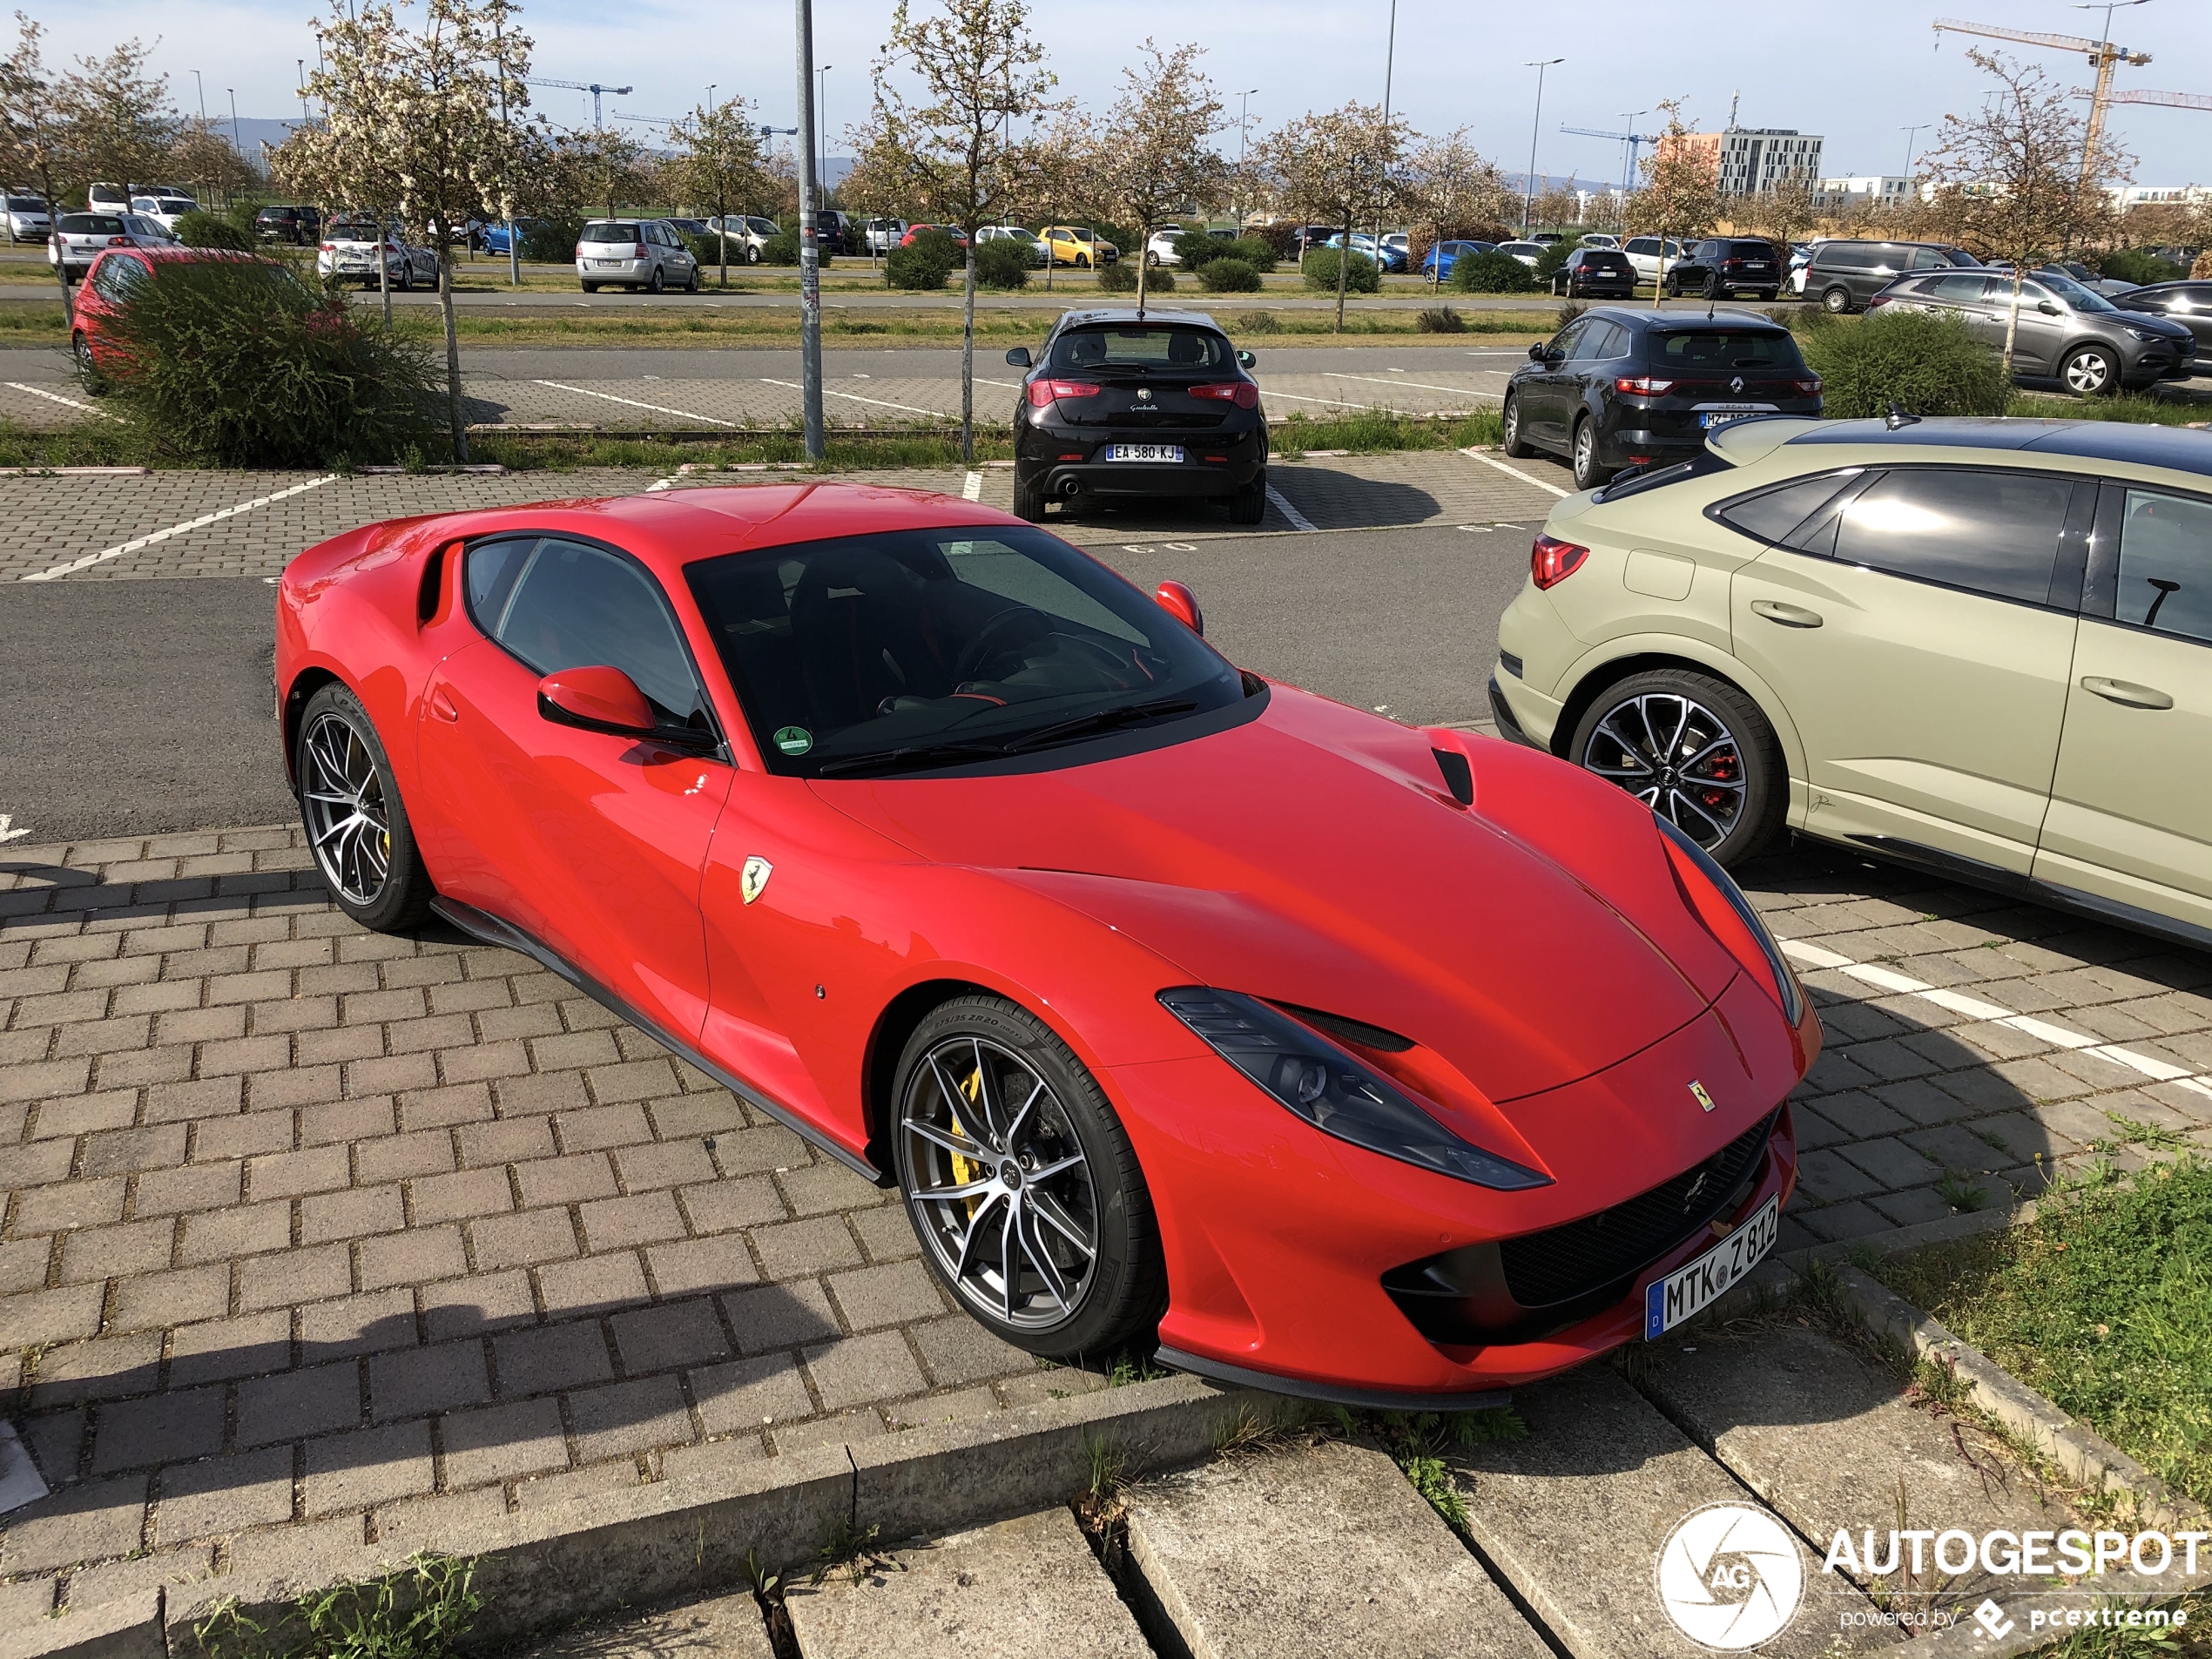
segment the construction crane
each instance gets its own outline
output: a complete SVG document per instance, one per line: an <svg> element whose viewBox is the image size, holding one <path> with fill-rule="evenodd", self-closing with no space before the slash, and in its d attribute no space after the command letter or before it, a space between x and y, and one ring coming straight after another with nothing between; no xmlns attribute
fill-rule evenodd
<svg viewBox="0 0 2212 1659"><path fill-rule="evenodd" d="M2150 54L2121 47L2111 42L2052 33L2023 30L1951 19L1937 19L1932 27L1939 33L1950 31L2084 54L2097 75L2084 140L2080 183L2085 188L2090 182L2100 145L2107 107L2114 99L2111 85L2114 68L2120 64L2142 67L2152 61ZM2121 101L2140 101L2121 94Z"/></svg>
<svg viewBox="0 0 2212 1659"><path fill-rule="evenodd" d="M595 83L578 83L559 79L528 78L528 84L537 86L587 91L592 95L595 131L601 126L601 98L603 94L626 96L633 92L635 87L604 85Z"/></svg>
<svg viewBox="0 0 2212 1659"><path fill-rule="evenodd" d="M2212 96L2142 90L2129 90L2110 94L2107 101L2111 103L2160 106L2208 111L2212 111ZM2075 88L2073 95L2079 98L2094 98L2094 93L2088 89Z"/></svg>
<svg viewBox="0 0 2212 1659"><path fill-rule="evenodd" d="M1559 129L1564 134L1595 137L1623 143L1627 147L1627 168L1623 181L1623 192L1634 189L1637 147L1644 144L1655 144L1659 141L1657 136L1578 128L1562 124Z"/></svg>

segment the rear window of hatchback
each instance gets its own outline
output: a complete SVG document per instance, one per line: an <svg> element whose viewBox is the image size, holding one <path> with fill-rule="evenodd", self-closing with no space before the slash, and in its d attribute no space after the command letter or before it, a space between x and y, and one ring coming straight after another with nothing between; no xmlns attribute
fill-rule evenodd
<svg viewBox="0 0 2212 1659"><path fill-rule="evenodd" d="M1788 333L1739 330L1668 332L1655 338L1651 349L1652 365L1680 371L1737 369L1764 370L1798 374L1804 368L1794 339Z"/></svg>
<svg viewBox="0 0 2212 1659"><path fill-rule="evenodd" d="M633 244L641 239L640 226L633 222L597 222L585 225L579 239L583 242L597 244Z"/></svg>
<svg viewBox="0 0 2212 1659"><path fill-rule="evenodd" d="M119 216L80 213L64 215L58 228L64 233L112 235L124 234L126 227Z"/></svg>

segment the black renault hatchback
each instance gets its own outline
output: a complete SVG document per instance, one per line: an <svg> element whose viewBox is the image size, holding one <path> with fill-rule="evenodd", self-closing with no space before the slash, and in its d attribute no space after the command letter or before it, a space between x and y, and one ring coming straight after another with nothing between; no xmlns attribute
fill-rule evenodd
<svg viewBox="0 0 2212 1659"><path fill-rule="evenodd" d="M1088 502L1136 497L1202 497L1224 500L1233 523L1257 525L1264 518L1269 442L1251 353L1237 351L1215 321L1205 314L1115 308L1063 314L1035 361L1026 347L1008 351L1008 363L1028 370L1015 418L1015 512L1035 523L1055 499L1072 511Z"/></svg>
<svg viewBox="0 0 2212 1659"><path fill-rule="evenodd" d="M1531 360L1508 379L1503 409L1505 454L1520 458L1548 450L1569 460L1577 489L1595 489L1625 467L1696 455L1712 428L1750 415L1770 413L1817 416L1822 410L1821 381L1805 364L1789 330L1764 318L1743 313L1710 314L1605 307L1586 313L1528 353Z"/></svg>

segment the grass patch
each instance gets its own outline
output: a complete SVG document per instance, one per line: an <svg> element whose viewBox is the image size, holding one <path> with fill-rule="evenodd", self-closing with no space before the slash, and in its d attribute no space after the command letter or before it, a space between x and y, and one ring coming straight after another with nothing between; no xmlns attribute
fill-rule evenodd
<svg viewBox="0 0 2212 1659"><path fill-rule="evenodd" d="M658 438L609 438L585 433L552 435L471 433L471 456L519 470L568 471L590 468L631 468L673 473L680 465L732 467L805 463L804 440L798 431L755 438L680 442ZM838 472L890 469L957 469L962 465L957 438L944 435L892 433L826 436L824 459L807 471ZM1011 438L1006 434L977 431L977 461L1011 458Z"/></svg>
<svg viewBox="0 0 2212 1659"><path fill-rule="evenodd" d="M2005 415L2016 418L2090 420L2175 426L2201 425L2212 421L2212 399L2195 395L2161 395L2150 392L2124 393L2104 398L2078 399L2062 395L2015 390L2006 405Z"/></svg>
<svg viewBox="0 0 2212 1659"><path fill-rule="evenodd" d="M2121 1178L2105 1165L2045 1199L2033 1224L1887 1259L1873 1270L1885 1283L2190 1497L2212 1503L2212 1167L2188 1158Z"/></svg>
<svg viewBox="0 0 2212 1659"><path fill-rule="evenodd" d="M98 419L88 420L71 427L37 429L0 417L0 466L37 469L71 466L158 465L142 436L117 422Z"/></svg>
<svg viewBox="0 0 2212 1659"><path fill-rule="evenodd" d="M207 1659L258 1659L258 1656L305 1652L320 1659L446 1659L454 1653L484 1603L473 1587L474 1559L424 1554L377 1579L351 1581L303 1595L266 1625L248 1616L233 1598L219 1602L193 1628Z"/></svg>
<svg viewBox="0 0 2212 1659"><path fill-rule="evenodd" d="M1372 408L1315 419L1297 412L1271 428L1273 453L1279 457L1315 450L1340 449L1357 454L1457 448L1501 442L1502 424L1500 411L1487 408L1460 419L1444 419L1402 415Z"/></svg>

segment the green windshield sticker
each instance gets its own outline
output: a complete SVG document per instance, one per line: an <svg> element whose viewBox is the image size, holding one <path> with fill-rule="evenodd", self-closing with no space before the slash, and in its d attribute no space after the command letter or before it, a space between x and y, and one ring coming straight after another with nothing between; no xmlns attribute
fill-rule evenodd
<svg viewBox="0 0 2212 1659"><path fill-rule="evenodd" d="M811 733L804 728L793 725L779 729L773 735L772 740L780 752L787 755L800 756L809 752L813 745Z"/></svg>

